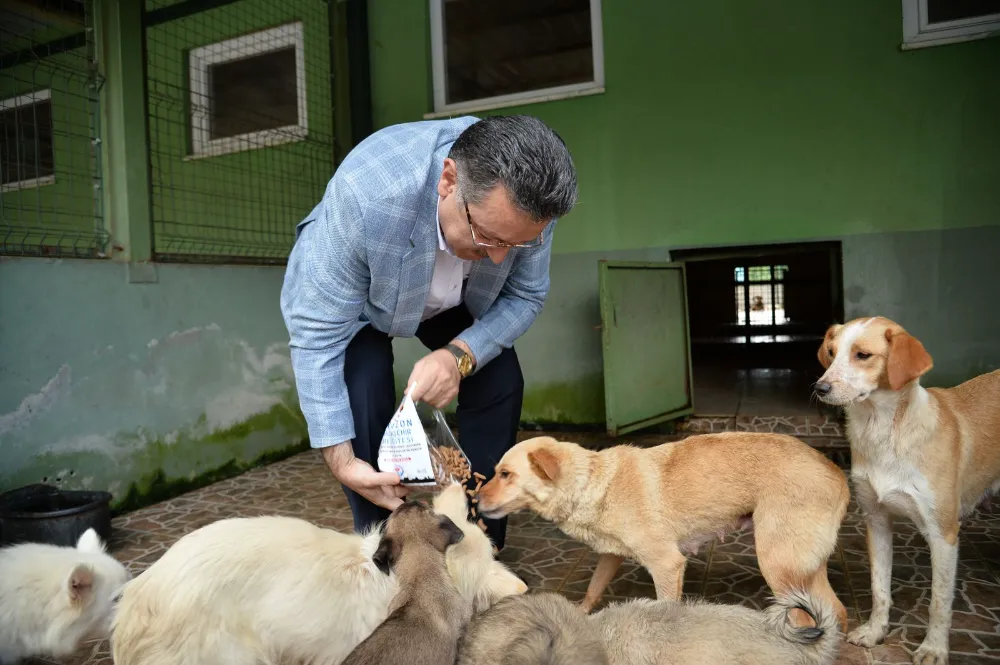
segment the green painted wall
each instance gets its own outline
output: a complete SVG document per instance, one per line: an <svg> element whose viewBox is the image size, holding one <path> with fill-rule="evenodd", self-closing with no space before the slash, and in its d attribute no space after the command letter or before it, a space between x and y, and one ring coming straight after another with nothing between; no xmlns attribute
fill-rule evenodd
<svg viewBox="0 0 1000 665"><path fill-rule="evenodd" d="M571 252L663 246L755 243L861 233L961 227L1000 223L1000 159L1000 84L1000 38L901 53L900 3L865 0L825 3L772 0L762 3L704 2L646 2L603 2L606 87L605 95L504 109L499 113L526 112L541 117L559 131L572 150L580 171L581 203L557 233L554 252ZM375 126L417 119L432 109L427 3L404 0L369 1Z"/></svg>
<svg viewBox="0 0 1000 665"><path fill-rule="evenodd" d="M133 507L236 471L259 461L303 449L307 431L297 404L285 330L278 305L283 269L276 267L158 265L157 284L127 284L124 265L103 261L0 258L0 449L0 491L40 481L67 488L107 489L113 493L115 507Z"/></svg>
<svg viewBox="0 0 1000 665"><path fill-rule="evenodd" d="M53 153L55 179L54 183L0 193L0 246L18 252L21 246L33 249L42 244L70 251L76 248L82 251L99 245L103 250L103 225L99 205L99 191L95 191L93 175L98 173L91 142L92 114L96 112L85 50L81 48L0 71L0 101L35 92L51 90Z"/></svg>
<svg viewBox="0 0 1000 665"><path fill-rule="evenodd" d="M326 3L318 0L294 0L278 3L265 0L243 0L148 28L147 34L153 214L155 251L163 253L284 257L293 245L295 224L308 213L324 190L334 168L329 23ZM190 158L188 52L192 49L294 21L303 22L307 111L309 134L306 140L211 157ZM150 0L146 5L151 8L172 3Z"/></svg>
<svg viewBox="0 0 1000 665"><path fill-rule="evenodd" d="M949 384L1000 365L1000 351L993 340L1000 318L995 306L1000 275L993 255L1000 246L1000 39L902 52L900 3L853 0L838 3L766 2L657 2L603 3L606 94L504 109L495 113L527 112L548 121L568 142L580 171L580 206L561 223L554 245L551 294L538 321L516 345L526 377L524 420L570 423L603 423L603 389L597 261L602 258L668 260L671 248L842 239L847 313L852 316L886 312L927 340L937 364L927 383ZM374 114L376 127L419 119L432 110L428 3L399 0L369 1ZM414 340L400 340L396 357L400 385L424 349Z"/></svg>

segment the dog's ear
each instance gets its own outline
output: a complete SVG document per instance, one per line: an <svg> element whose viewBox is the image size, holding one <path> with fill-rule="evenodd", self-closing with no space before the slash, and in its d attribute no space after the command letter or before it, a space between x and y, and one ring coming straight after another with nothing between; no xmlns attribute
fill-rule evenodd
<svg viewBox="0 0 1000 665"><path fill-rule="evenodd" d="M560 474L560 462L556 455L551 451L545 448L540 448L536 450L528 453L527 457L533 471L536 475L545 480L553 481L557 480Z"/></svg>
<svg viewBox="0 0 1000 665"><path fill-rule="evenodd" d="M824 369L828 369L832 363L833 359L829 352L830 344L833 338L843 325L839 324L832 324L827 330L819 348L817 354L818 361Z"/></svg>
<svg viewBox="0 0 1000 665"><path fill-rule="evenodd" d="M439 526L446 538L446 547L457 544L465 538L464 532L446 515L439 515Z"/></svg>
<svg viewBox="0 0 1000 665"><path fill-rule="evenodd" d="M919 340L903 330L897 329L888 329L885 334L889 347L886 373L891 390L899 390L910 382L922 376L933 367L932 359Z"/></svg>
<svg viewBox="0 0 1000 665"><path fill-rule="evenodd" d="M392 539L390 537L383 535L375 552L372 557L372 561L381 572L388 576L395 562L395 550Z"/></svg>
<svg viewBox="0 0 1000 665"><path fill-rule="evenodd" d="M77 564L73 569L67 579L66 586L67 593L71 604L75 606L83 605L92 594L94 578L93 571L89 565L85 564Z"/></svg>
<svg viewBox="0 0 1000 665"><path fill-rule="evenodd" d="M468 500L465 486L457 482L453 482L432 498L433 511L438 514L447 515L453 519L457 519L461 516L466 516L468 512Z"/></svg>
<svg viewBox="0 0 1000 665"><path fill-rule="evenodd" d="M88 528L79 538L76 545L76 549L80 551L96 553L105 553L105 546L96 532L93 528Z"/></svg>
<svg viewBox="0 0 1000 665"><path fill-rule="evenodd" d="M478 614L492 607L501 600L507 597L527 593L528 587L524 581L508 569L501 562L493 561L482 585L477 590L473 602L474 614Z"/></svg>

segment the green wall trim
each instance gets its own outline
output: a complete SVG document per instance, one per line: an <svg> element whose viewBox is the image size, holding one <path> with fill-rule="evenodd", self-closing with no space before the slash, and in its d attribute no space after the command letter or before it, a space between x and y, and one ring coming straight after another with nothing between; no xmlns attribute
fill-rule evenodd
<svg viewBox="0 0 1000 665"><path fill-rule="evenodd" d="M113 239L111 257L118 260L144 262L152 259L152 237L148 136L146 121L143 10L142 3L131 0L98 0L96 29L102 67L106 80L101 91L102 125L101 129L105 211Z"/></svg>

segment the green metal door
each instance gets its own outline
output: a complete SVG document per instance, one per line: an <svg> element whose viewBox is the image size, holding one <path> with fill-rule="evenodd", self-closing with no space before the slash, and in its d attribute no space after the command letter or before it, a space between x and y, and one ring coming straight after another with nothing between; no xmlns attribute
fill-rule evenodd
<svg viewBox="0 0 1000 665"><path fill-rule="evenodd" d="M684 263L599 261L599 275L602 324L606 422L608 434L615 436L690 414L694 410Z"/></svg>

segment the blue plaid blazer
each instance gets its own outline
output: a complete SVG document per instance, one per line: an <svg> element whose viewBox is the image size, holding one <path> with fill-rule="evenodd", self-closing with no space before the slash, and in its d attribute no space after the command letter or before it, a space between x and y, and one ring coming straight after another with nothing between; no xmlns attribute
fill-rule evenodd
<svg viewBox="0 0 1000 665"><path fill-rule="evenodd" d="M345 349L355 334L367 324L394 337L414 337L429 293L437 243L437 184L450 147L464 129L479 120L473 116L456 119L407 123L384 128L359 143L346 157L330 181L320 202L296 227L296 241L289 257L280 298L281 311L290 335L290 349L297 390L313 447L325 447L353 439L356 433L343 374ZM513 248L499 266L486 259L475 262L467 281L463 300L475 322L458 337L471 347L480 369L523 334L534 321L548 295L552 221L545 229L546 240L540 248Z"/></svg>

